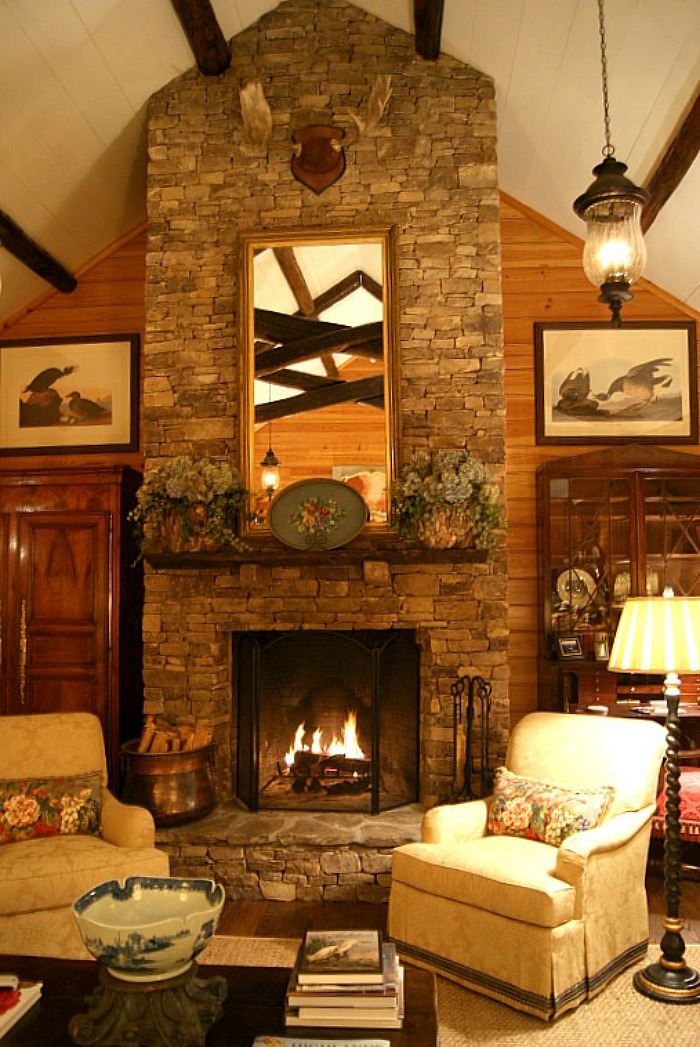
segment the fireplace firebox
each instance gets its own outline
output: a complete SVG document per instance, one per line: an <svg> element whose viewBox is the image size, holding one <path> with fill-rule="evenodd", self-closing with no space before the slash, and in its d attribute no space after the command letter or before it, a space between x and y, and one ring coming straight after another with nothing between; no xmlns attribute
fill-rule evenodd
<svg viewBox="0 0 700 1047"><path fill-rule="evenodd" d="M237 668L238 697L236 743L237 797L253 811L268 809L342 811L375 813L419 800L419 652L412 630L385 630L258 632L238 633L234 638L234 655Z"/></svg>

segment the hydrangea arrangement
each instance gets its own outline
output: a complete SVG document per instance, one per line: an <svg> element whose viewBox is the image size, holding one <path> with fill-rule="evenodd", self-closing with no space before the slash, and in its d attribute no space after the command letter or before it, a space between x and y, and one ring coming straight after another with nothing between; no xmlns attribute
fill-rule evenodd
<svg viewBox="0 0 700 1047"><path fill-rule="evenodd" d="M137 493L137 505L128 516L134 524L137 539L142 550L147 539L166 537L174 528L189 547L218 548L224 545L239 549L246 548L236 534L237 520L247 513L248 492L243 486L238 471L227 463L204 456L180 456L169 461L148 473Z"/></svg>
<svg viewBox="0 0 700 1047"><path fill-rule="evenodd" d="M497 492L487 467L464 450L440 450L432 452L417 451L403 467L392 489L392 523L397 526L401 536L410 540L426 540L431 532L438 531L438 538L425 543L444 547L467 545L482 549L492 546L497 531L504 528L503 514L496 501Z"/></svg>

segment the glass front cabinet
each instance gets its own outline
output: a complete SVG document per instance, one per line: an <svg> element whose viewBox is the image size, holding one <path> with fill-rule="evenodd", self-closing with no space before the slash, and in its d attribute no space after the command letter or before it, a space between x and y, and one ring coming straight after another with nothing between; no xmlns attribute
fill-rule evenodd
<svg viewBox="0 0 700 1047"><path fill-rule="evenodd" d="M628 596L661 595L668 586L678 595L700 596L700 457L651 446L626 445L550 461L538 469L538 505L540 526L539 573L541 616L539 658L539 708L559 710L662 696L661 677L608 673L607 660L621 610ZM684 677L682 698L696 698L698 691L698 678Z"/></svg>

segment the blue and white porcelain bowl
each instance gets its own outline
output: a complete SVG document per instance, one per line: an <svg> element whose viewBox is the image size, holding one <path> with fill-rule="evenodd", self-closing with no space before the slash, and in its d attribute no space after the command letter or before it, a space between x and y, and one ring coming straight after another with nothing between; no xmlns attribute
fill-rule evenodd
<svg viewBox="0 0 700 1047"><path fill-rule="evenodd" d="M172 978L185 972L213 935L225 900L225 891L212 880L146 876L127 878L123 886L116 880L105 882L91 889L73 904L72 909L87 949L117 977L128 981L151 981Z"/></svg>

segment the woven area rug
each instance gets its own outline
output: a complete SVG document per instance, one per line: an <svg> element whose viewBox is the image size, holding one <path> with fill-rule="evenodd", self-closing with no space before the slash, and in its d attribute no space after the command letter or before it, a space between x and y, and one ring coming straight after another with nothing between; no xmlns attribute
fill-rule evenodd
<svg viewBox="0 0 700 1047"><path fill-rule="evenodd" d="M607 1047L697 1047L700 1043L700 1005L682 1006L656 1002L638 993L631 982L634 971L657 959L659 952L658 946L651 946L644 963L623 972L598 996L564 1015L555 1023L546 1023L490 999L464 989L442 978L437 979L440 1047L475 1047L480 1044L495 1047L589 1047L594 1044L603 1044ZM292 966L299 944L297 939L235 938L216 936L199 957L199 963L238 966ZM700 945L688 945L686 951L687 962L697 971L700 964Z"/></svg>

